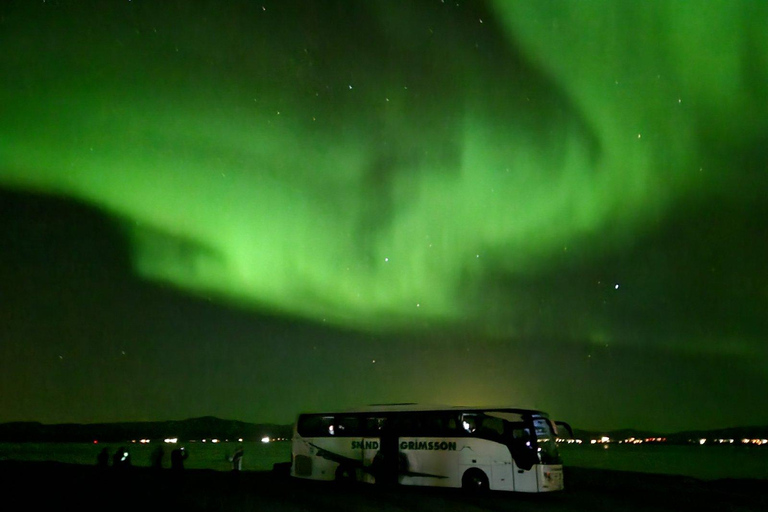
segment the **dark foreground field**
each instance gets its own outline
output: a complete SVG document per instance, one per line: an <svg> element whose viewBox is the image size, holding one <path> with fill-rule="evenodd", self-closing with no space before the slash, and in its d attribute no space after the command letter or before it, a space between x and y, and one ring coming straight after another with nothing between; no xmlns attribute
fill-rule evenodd
<svg viewBox="0 0 768 512"><path fill-rule="evenodd" d="M431 511L440 512L463 511L611 511L768 511L768 481L724 480L705 482L688 478L623 472L568 468L566 474L567 490L557 493L534 495L493 492L480 496L470 495L459 490L396 487L386 488L364 485L347 488L320 482L297 481L280 472L244 472L238 475L209 470L187 470L177 475L167 470L154 471L148 468L134 468L128 471L100 470L94 467L48 462L25 462L1 461L0 466L0 486L5 498L0 506L4 510L36 509L42 505L47 510L159 510L185 511L212 510L243 511Z"/></svg>

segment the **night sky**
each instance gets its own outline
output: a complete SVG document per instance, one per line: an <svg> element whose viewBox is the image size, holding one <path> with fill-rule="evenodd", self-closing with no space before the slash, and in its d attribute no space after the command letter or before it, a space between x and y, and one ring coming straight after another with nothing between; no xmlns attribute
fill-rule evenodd
<svg viewBox="0 0 768 512"><path fill-rule="evenodd" d="M335 1L15 1L0 3L0 418L48 423L165 420L209 415L246 421L289 423L301 411L349 408L371 403L409 402L536 407L584 429L636 427L660 431L768 424L768 21L766 1Z"/></svg>

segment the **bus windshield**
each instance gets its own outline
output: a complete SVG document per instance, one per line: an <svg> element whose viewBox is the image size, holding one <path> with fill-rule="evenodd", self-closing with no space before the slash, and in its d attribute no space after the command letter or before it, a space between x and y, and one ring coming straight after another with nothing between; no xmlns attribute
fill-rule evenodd
<svg viewBox="0 0 768 512"><path fill-rule="evenodd" d="M549 420L542 418L534 418L533 421L536 435L537 449L540 461L545 464L558 464L562 463L556 443L556 436Z"/></svg>

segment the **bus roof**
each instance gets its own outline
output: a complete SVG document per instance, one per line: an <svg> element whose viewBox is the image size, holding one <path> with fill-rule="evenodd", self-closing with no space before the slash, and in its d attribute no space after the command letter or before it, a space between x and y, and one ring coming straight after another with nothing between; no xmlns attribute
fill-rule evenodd
<svg viewBox="0 0 768 512"><path fill-rule="evenodd" d="M374 404L346 410L333 412L315 412L306 414L349 414L379 412L425 412L429 411L433 412L437 411L456 412L467 411L465 412L484 411L511 412L520 414L525 413L539 416L548 417L548 414L539 410L523 408L506 405L494 406L495 405L471 406L462 406L438 404L396 403L389 404Z"/></svg>

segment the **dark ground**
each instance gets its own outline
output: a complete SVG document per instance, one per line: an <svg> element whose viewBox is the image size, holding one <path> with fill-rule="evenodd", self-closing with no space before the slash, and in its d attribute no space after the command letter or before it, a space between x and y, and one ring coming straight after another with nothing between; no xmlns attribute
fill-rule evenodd
<svg viewBox="0 0 768 512"><path fill-rule="evenodd" d="M235 474L206 470L187 470L175 474L168 470L133 468L125 471L51 462L0 461L1 486L6 497L1 510L150 510L195 511L201 510L254 511L432 511L437 512L472 511L612 511L768 511L768 480L722 480L706 482L690 478L566 467L566 491L534 495L500 492L493 492L478 496L454 489L417 488L399 487L383 489L363 484L346 488L333 484L292 479L281 472L246 472Z"/></svg>

